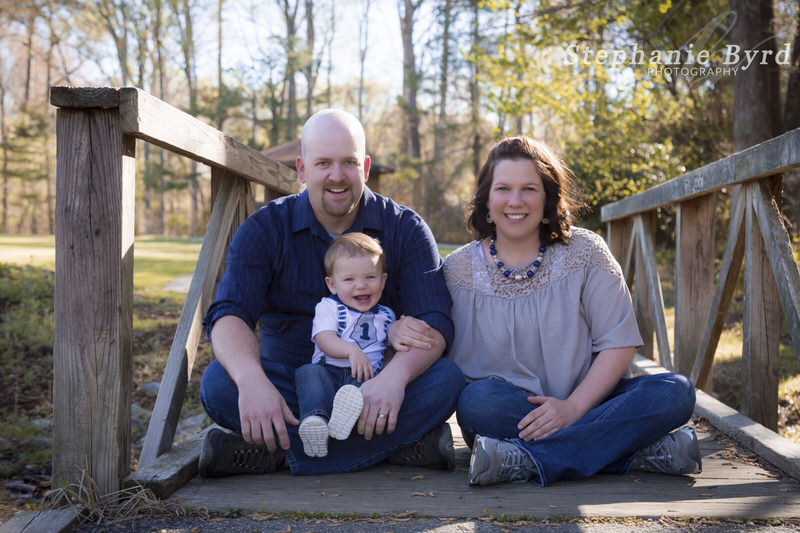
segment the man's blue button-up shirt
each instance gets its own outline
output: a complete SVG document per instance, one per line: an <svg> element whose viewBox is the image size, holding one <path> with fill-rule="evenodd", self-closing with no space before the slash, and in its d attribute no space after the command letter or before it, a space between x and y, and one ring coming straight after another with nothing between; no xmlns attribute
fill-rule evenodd
<svg viewBox="0 0 800 533"><path fill-rule="evenodd" d="M204 327L209 336L215 320L226 315L236 315L253 328L261 322L261 357L297 366L311 361L313 346L310 336L315 305L324 297L330 294L325 283L324 256L332 238L314 216L306 191L277 199L250 216L239 228L229 248L224 276L217 288L217 297L205 316ZM363 232L377 239L385 251L388 278L380 303L393 309L397 315L408 315L421 319L440 332L449 345L453 336L453 325L450 314L451 300L442 271L442 261L430 229L415 212L365 188L354 223L348 232Z"/></svg>

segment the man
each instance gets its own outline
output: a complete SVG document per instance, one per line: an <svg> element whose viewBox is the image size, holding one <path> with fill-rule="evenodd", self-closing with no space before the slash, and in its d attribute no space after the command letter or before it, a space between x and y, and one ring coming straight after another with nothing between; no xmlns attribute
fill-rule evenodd
<svg viewBox="0 0 800 533"><path fill-rule="evenodd" d="M225 274L204 322L217 358L204 372L200 398L211 419L234 432L210 431L202 447L199 468L201 476L216 477L233 474L273 472L287 464L293 474L317 474L358 470L389 458L401 464L453 468L452 438L445 421L453 412L465 378L453 363L440 357L452 338L451 303L441 269L441 261L432 234L419 215L365 188L370 165L363 128L354 116L339 110L325 110L311 117L303 127L301 156L297 158L298 177L307 187L303 193L278 199L255 213L240 227L229 248ZM294 388L294 370L312 359L311 329L314 306L327 293L323 260L328 245L336 235L358 230L380 240L386 254L388 279L380 302L405 317L391 325L388 338L397 353L380 373L360 387L365 402L356 426L358 435L331 444L328 458L306 457L297 433L297 395ZM261 325L260 345L253 331L258 321Z"/></svg>

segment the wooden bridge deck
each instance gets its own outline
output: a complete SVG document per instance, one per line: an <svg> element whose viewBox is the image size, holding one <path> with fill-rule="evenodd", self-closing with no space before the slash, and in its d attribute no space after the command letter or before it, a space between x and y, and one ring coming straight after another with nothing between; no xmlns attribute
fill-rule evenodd
<svg viewBox="0 0 800 533"><path fill-rule="evenodd" d="M201 506L220 512L236 508L245 513L286 512L290 511L392 515L411 512L438 517L479 517L487 515L530 516L545 518L553 516L607 516L644 517L673 516L789 518L800 517L800 484L758 464L752 454L736 445L703 421L695 421L703 457L703 473L691 476L670 476L636 472L622 475L599 475L587 480L558 482L543 489L530 483L471 488L467 483L468 452L454 419L450 419L456 443L457 465L456 471L438 471L381 464L359 473L318 476L291 476L288 471L262 476L241 476L212 480L195 477L171 497L195 509Z"/></svg>

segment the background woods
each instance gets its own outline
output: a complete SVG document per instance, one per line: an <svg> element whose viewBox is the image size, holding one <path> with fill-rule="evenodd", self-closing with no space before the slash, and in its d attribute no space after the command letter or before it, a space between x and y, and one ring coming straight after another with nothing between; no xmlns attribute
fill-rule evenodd
<svg viewBox="0 0 800 533"><path fill-rule="evenodd" d="M259 150L297 139L303 120L321 108L338 105L360 116L367 129L370 153L396 172L382 179L381 191L418 210L430 223L438 240L454 242L467 240L462 214L483 157L498 136L518 133L531 134L556 144L572 167L592 209L584 214L583 225L599 229L599 206L638 191L800 125L798 12L797 0L680 0L596 2L553 0L269 0L237 3L220 0L0 0L0 233L53 233L55 162L54 110L47 101L50 85L134 85L199 117ZM138 234L201 235L210 204L207 168L143 144L137 179ZM744 68L744 51L738 63L731 62L730 45L745 50L771 50L768 58ZM796 221L797 177L784 176L786 214Z"/></svg>

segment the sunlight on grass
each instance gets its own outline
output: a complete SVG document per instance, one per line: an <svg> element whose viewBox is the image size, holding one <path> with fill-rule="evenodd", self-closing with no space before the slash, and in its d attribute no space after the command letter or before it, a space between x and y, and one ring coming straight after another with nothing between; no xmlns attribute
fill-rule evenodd
<svg viewBox="0 0 800 533"><path fill-rule="evenodd" d="M163 287L178 276L192 275L196 261L202 243L196 239L172 239L150 236L141 236L136 238L134 246L134 291L158 297L168 297L172 294ZM54 269L55 259L54 236L22 236L0 235L0 261L9 263Z"/></svg>

